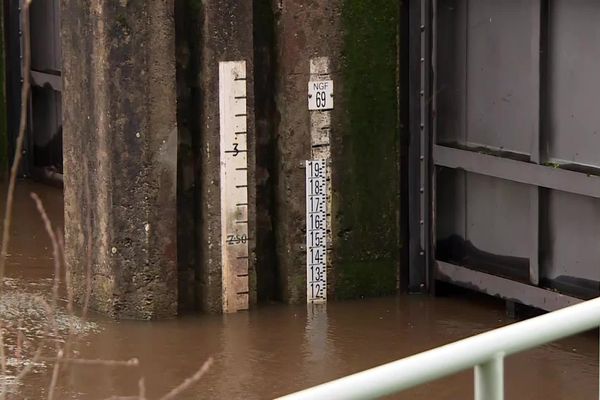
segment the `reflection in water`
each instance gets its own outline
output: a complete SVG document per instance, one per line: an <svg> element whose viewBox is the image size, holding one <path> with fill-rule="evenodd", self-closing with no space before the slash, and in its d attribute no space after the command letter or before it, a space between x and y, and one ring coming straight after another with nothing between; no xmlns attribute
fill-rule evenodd
<svg viewBox="0 0 600 400"><path fill-rule="evenodd" d="M150 399L158 398L196 371L209 356L216 359L208 374L180 399L268 399L388 362L512 322L505 315L502 303L485 297L469 296L438 298L412 296L330 303L325 306L295 306L271 305L232 315L185 316L176 320L151 322L111 321L99 316L92 316L93 329L86 330L75 344L78 357L93 359L126 359L138 357L140 368L72 366L60 376L58 399L102 399L115 395L136 395L139 378L144 376ZM592 398L597 394L597 334L579 336L509 358L506 364L507 398L524 399L569 399ZM50 246L41 229L41 224L27 196L29 190L41 191L53 219L62 225L61 192L55 189L20 183L17 219L9 266L10 285L20 293L43 293L51 276ZM467 372L420 387L395 397L401 399L468 399L473 397L472 372ZM21 398L45 399L51 372L50 368L41 367L28 377L20 388Z"/></svg>
<svg viewBox="0 0 600 400"><path fill-rule="evenodd" d="M307 314L305 328L304 346L306 350L305 356L303 362L307 371L307 380L315 382L321 381L321 377L326 376L332 367L329 363L334 357L331 351L328 323L327 304L309 304L307 307Z"/></svg>

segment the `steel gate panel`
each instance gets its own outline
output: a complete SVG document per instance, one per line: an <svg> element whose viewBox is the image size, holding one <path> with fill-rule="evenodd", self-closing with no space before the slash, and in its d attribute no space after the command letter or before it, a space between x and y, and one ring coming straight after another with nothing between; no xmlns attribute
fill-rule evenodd
<svg viewBox="0 0 600 400"><path fill-rule="evenodd" d="M541 272L543 285L580 298L589 299L598 296L598 270L600 258L600 200L558 191L549 191L544 197L546 214L541 232L546 232L542 235Z"/></svg>
<svg viewBox="0 0 600 400"><path fill-rule="evenodd" d="M600 100L600 81L597 77L597 66L600 60L600 3L590 0L575 2L564 0L420 0L421 7L412 7L411 25L432 35L418 38L430 51L411 52L410 63L426 68L415 69L411 79L432 83L429 87L411 85L411 154L421 156L410 160L412 183L427 177L428 185L411 185L411 238L417 234L428 239L420 248L428 262L419 265L415 250L411 252L411 276L428 276L430 289L436 278L542 308L598 296L600 271L600 115L596 108ZM416 211L418 197L432 199ZM414 222L414 215L424 215L418 228ZM432 167L425 169L416 161L424 161ZM419 268L432 269L429 273L418 272Z"/></svg>
<svg viewBox="0 0 600 400"><path fill-rule="evenodd" d="M600 114L598 107L600 100L600 81L598 77L600 58L600 6L597 1L589 0L570 2L564 0L550 2L548 13L548 103L547 156L549 162L567 163L575 163L596 168L600 171Z"/></svg>
<svg viewBox="0 0 600 400"><path fill-rule="evenodd" d="M539 28L540 3L534 0L505 1L489 0L468 1L466 61L466 102L465 109L467 126L465 127L466 145L482 146L510 151L516 153L530 154L536 151L532 148L538 131L539 94L537 90L539 75L539 39L534 40Z"/></svg>

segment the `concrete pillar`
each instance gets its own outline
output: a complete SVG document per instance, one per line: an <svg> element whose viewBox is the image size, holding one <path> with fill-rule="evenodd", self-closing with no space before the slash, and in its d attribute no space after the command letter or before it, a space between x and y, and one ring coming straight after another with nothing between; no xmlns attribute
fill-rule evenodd
<svg viewBox="0 0 600 400"><path fill-rule="evenodd" d="M304 161L311 158L310 118L307 106L307 86L310 70L310 59L314 57L329 57L331 71L339 71L342 42L340 13L342 5L342 0L308 3L302 0L287 0L274 3L278 20L276 26L277 70L276 105L279 113L277 169L278 176L276 192L278 208L277 234L276 240L282 292L284 300L293 303L301 303L306 301L305 226L305 180ZM340 74L335 72L330 75L337 85L340 81ZM332 136L339 132L331 131ZM330 275L330 287L333 282Z"/></svg>
<svg viewBox="0 0 600 400"><path fill-rule="evenodd" d="M90 306L111 317L145 319L173 317L177 312L176 174L177 154L175 52L173 1L110 1L102 0L70 1L62 0L63 98L66 256L76 298L81 302L85 301L87 283L91 284ZM88 257L91 265L91 277L87 278Z"/></svg>
<svg viewBox="0 0 600 400"><path fill-rule="evenodd" d="M198 209L200 231L198 236L199 290L201 309L210 312L234 311L247 308L256 301L255 248L256 230L255 147L253 79L254 74L253 51L253 5L251 1L228 0L207 0L198 5L202 23L200 41L197 51L201 52L199 74L199 102L197 112L200 130L199 147L200 176L198 178ZM247 138L248 192L247 218L249 242L248 267L248 292L242 306L224 310L224 294L228 289L223 286L223 261L222 252L220 170L221 165L219 95L219 65L220 61L246 61Z"/></svg>
<svg viewBox="0 0 600 400"><path fill-rule="evenodd" d="M332 217L331 268L328 272L328 297L345 298L393 293L398 286L400 183L400 161L397 87L398 83L397 56L398 2L386 0L365 1L337 0L310 2L299 0L275 1L277 66L276 105L279 114L277 144L277 248L282 296L288 303L306 302L305 227L305 173L302 162L311 157L310 117L307 107L307 83L309 79L311 57L329 57L331 77L334 81L335 107L331 114L330 138L332 163L332 192L331 211Z"/></svg>

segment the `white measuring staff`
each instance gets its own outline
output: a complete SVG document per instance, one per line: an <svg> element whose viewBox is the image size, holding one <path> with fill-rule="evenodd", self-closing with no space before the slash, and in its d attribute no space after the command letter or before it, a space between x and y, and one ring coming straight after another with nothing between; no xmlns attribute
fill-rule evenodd
<svg viewBox="0 0 600 400"><path fill-rule="evenodd" d="M220 120L220 161L221 239L223 302L223 312L232 312L249 309L249 299L248 269L249 265L248 192L247 102L246 61L241 61L219 63L219 98Z"/></svg>
<svg viewBox="0 0 600 400"><path fill-rule="evenodd" d="M310 303L325 302L327 297L327 178L327 169L325 160L313 160L311 161L306 161L306 213L307 223L306 240L307 258L306 262L307 268L307 301Z"/></svg>
<svg viewBox="0 0 600 400"><path fill-rule="evenodd" d="M331 230L331 186L328 182L331 176L330 165L331 151L330 144L331 122L331 111L333 107L333 82L330 75L330 62L328 57L318 57L310 59L310 80L308 84L308 107L310 114L311 160L306 162L306 210L307 232L306 240L307 262L307 303L322 303L327 301L327 272L331 267L331 259L328 255L332 243Z"/></svg>

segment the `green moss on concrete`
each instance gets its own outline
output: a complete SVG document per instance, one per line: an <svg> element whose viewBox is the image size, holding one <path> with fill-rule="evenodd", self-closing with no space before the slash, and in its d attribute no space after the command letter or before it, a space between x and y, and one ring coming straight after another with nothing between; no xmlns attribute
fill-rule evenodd
<svg viewBox="0 0 600 400"><path fill-rule="evenodd" d="M8 160L7 147L8 143L7 122L6 93L6 85L5 78L6 74L5 65L5 50L4 35L0 35L0 40L0 179L7 175L9 161ZM0 6L0 32L4 32L4 21L3 8Z"/></svg>
<svg viewBox="0 0 600 400"><path fill-rule="evenodd" d="M339 270L337 275L336 296L339 299L380 296L392 293L395 289L396 273L396 263L391 260L385 260L379 261L352 262L347 262L343 264L343 268Z"/></svg>
<svg viewBox="0 0 600 400"><path fill-rule="evenodd" d="M270 47L274 46L275 38L275 17L273 11L273 0L255 0L253 4L254 20L254 40L257 45Z"/></svg>
<svg viewBox="0 0 600 400"><path fill-rule="evenodd" d="M186 0L186 4L189 10L193 12L199 12L202 8L202 0Z"/></svg>
<svg viewBox="0 0 600 400"><path fill-rule="evenodd" d="M335 248L336 297L350 297L385 294L395 291L398 262L398 234L397 214L400 205L398 191L399 179L397 84L397 52L398 2L389 0L343 0L343 20L344 38L342 71L343 83L343 102L345 111L342 154L334 167L342 176L337 180L341 186L336 201L338 235Z"/></svg>

